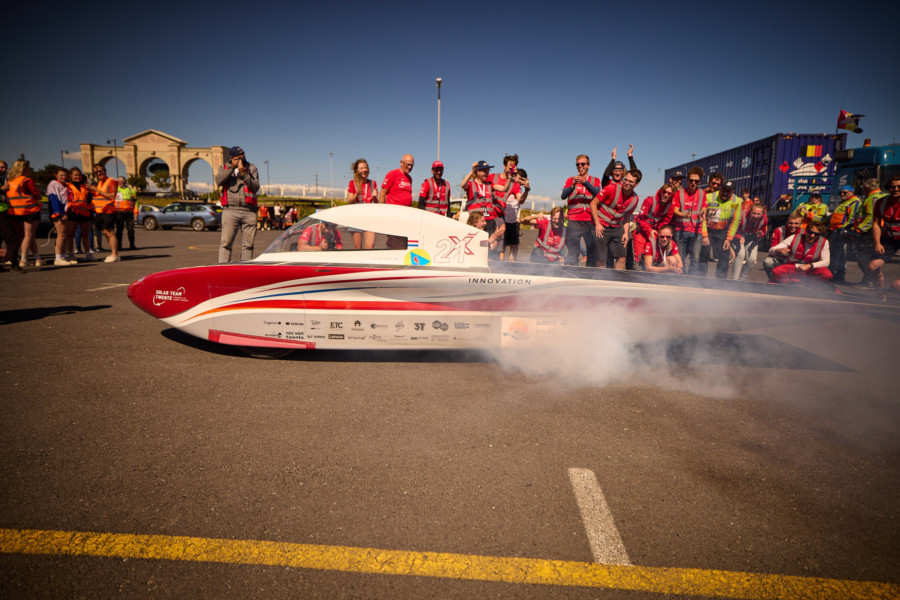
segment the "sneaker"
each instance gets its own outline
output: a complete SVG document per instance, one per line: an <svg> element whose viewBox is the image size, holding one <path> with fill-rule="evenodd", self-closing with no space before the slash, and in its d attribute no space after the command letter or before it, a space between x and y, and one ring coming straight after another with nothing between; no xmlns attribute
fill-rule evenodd
<svg viewBox="0 0 900 600"><path fill-rule="evenodd" d="M19 263L19 267L22 268L26 268L28 265L26 261L22 260L20 260Z"/></svg>
<svg viewBox="0 0 900 600"><path fill-rule="evenodd" d="M109 255L111 256L107 256L104 260L104 262L109 263L118 262L122 260L119 256L115 256Z"/></svg>
<svg viewBox="0 0 900 600"><path fill-rule="evenodd" d="M10 269L12 271L11 272L23 274L27 272L22 267L17 264L13 263Z"/></svg>
<svg viewBox="0 0 900 600"><path fill-rule="evenodd" d="M86 253L85 258L86 262L96 262L100 260L91 254L93 253Z"/></svg>
<svg viewBox="0 0 900 600"><path fill-rule="evenodd" d="M43 266L44 263L43 262L40 258L36 258L34 264L36 267L40 267Z"/></svg>
<svg viewBox="0 0 900 600"><path fill-rule="evenodd" d="M72 263L64 259L60 258L54 260L54 266L70 266Z"/></svg>
<svg viewBox="0 0 900 600"><path fill-rule="evenodd" d="M72 254L68 254L64 259L73 264L77 264L78 262L77 258Z"/></svg>
<svg viewBox="0 0 900 600"><path fill-rule="evenodd" d="M855 284L851 286L853 289L866 290L875 290L874 282L860 282L859 284Z"/></svg>
<svg viewBox="0 0 900 600"><path fill-rule="evenodd" d="M133 251L139 250L137 249L139 248L133 245L129 247L128 250Z"/></svg>

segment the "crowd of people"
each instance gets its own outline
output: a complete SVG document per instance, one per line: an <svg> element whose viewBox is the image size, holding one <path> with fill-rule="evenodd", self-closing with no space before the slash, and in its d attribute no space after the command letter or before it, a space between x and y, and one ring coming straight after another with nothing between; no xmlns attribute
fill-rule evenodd
<svg viewBox="0 0 900 600"><path fill-rule="evenodd" d="M518 257L521 224L530 224L539 231L530 261L615 269L632 269L706 277L713 262L717 278L747 281L769 232L767 207L745 189L736 195L735 185L718 172L710 174L705 188L700 187L705 173L699 166L674 174L652 195L641 201L636 190L643 178L635 163L632 146L628 151L628 167L616 158L616 149L601 178L590 175L590 157L577 155L574 175L564 182L561 197L565 204L549 213L525 216L520 212L532 187L515 154L503 157L502 170L493 174L487 161L475 161L460 183L465 196L463 208L454 215L451 209L452 185L443 178L444 166L439 160L431 164L431 176L422 182L415 207L454 219L467 212L471 223L489 233L490 258L515 261ZM883 265L900 249L900 175L893 176L883 193L877 178L862 182L863 199L849 185L840 188L841 202L832 212L816 192L771 235L769 253L762 263L770 283L797 284L833 290L845 281L848 256L853 251L864 277L853 288L884 289ZM59 170L47 189L53 221L57 231L55 265L76 264L75 252L84 252L84 260L96 261L105 236L111 252L104 262L117 262L125 231L134 250L134 224L138 210L135 193L122 178L111 180L102 165L96 164L90 182L77 167ZM248 161L240 146L229 149L229 162L216 172L223 210L219 262L230 262L234 239L241 232L241 261L252 259L256 230L288 228L298 220L296 208L260 206L257 196L260 186L257 167ZM33 183L29 162L20 159L7 171L7 164L0 160L0 236L6 245L5 258L16 272L24 272L31 251L35 266L42 265L35 239L42 197ZM371 179L366 159L354 161L347 193L349 203L383 203L413 207L413 157L407 153L379 185ZM350 229L354 249L373 249L375 233ZM900 291L900 280L892 282L892 289Z"/></svg>
<svg viewBox="0 0 900 600"><path fill-rule="evenodd" d="M99 164L94 164L90 181L78 167L58 168L54 180L47 185L50 216L56 231L54 266L68 266L77 264L76 252L83 253L85 262L96 262L100 260L95 254L104 251L102 240L106 238L110 251L104 262L119 262L123 233L127 231L131 251L135 249L134 224L138 209L135 190L128 186L124 177L117 180L108 177L105 168ZM32 170L28 161L19 159L10 168L5 161L0 161L0 236L6 247L1 256L13 272L25 273L28 266L43 266L36 239L43 196L31 178Z"/></svg>

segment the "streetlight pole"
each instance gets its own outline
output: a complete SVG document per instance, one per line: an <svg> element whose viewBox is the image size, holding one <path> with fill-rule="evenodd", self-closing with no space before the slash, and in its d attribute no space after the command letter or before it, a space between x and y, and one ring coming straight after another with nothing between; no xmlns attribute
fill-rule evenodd
<svg viewBox="0 0 900 600"><path fill-rule="evenodd" d="M116 160L116 176L118 180L119 175L118 168L117 147L117 141L114 137L112 142L114 146L114 156ZM110 143L109 139L106 143Z"/></svg>
<svg viewBox="0 0 900 600"><path fill-rule="evenodd" d="M329 152L330 158L330 188L333 188L333 152Z"/></svg>
<svg viewBox="0 0 900 600"><path fill-rule="evenodd" d="M442 79L437 77L436 82L438 91L437 118L437 160L440 160L440 128L441 106L441 93Z"/></svg>
<svg viewBox="0 0 900 600"><path fill-rule="evenodd" d="M264 161L264 162L266 166L267 176L267 180L266 195L269 196L270 194L270 189L269 168L269 160Z"/></svg>

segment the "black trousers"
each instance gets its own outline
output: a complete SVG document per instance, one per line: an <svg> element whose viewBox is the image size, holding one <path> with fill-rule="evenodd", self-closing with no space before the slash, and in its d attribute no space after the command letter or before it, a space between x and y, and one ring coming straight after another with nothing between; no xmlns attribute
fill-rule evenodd
<svg viewBox="0 0 900 600"><path fill-rule="evenodd" d="M94 234L95 240L95 247L97 251L101 251L103 247L103 241L105 238L101 224L99 219L95 218L92 223L92 229Z"/></svg>
<svg viewBox="0 0 900 600"><path fill-rule="evenodd" d="M567 249L567 254L565 260L566 266L578 266L580 253L580 242L583 237L585 243L587 260L586 266L595 268L597 259L597 251L595 229L592 221L570 221L567 223L565 244Z"/></svg>
<svg viewBox="0 0 900 600"><path fill-rule="evenodd" d="M18 237L12 225L12 220L7 212L0 212L0 238L6 245L7 253L7 259L15 265L18 260L19 248L21 241Z"/></svg>
<svg viewBox="0 0 900 600"><path fill-rule="evenodd" d="M128 211L120 211L116 213L116 229L115 233L120 251L123 247L122 243L123 231L126 228L130 247L134 247L135 243L134 216L132 212Z"/></svg>
<svg viewBox="0 0 900 600"><path fill-rule="evenodd" d="M716 264L716 278L721 279L727 279L730 262L730 250L734 245L733 239L729 249L724 249L723 246L727 238L727 229L721 230L710 230L708 234L710 245L709 247L701 249L700 270L699 276L703 277L707 276L710 262L709 251L718 261Z"/></svg>

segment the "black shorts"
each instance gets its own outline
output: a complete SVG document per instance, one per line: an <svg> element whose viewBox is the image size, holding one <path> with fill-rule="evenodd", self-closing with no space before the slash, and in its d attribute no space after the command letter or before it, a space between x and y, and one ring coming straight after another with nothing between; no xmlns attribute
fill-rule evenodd
<svg viewBox="0 0 900 600"><path fill-rule="evenodd" d="M871 255L870 260L883 260L887 263L900 249L900 241L882 236L881 243L885 251L883 255L879 255L873 252Z"/></svg>
<svg viewBox="0 0 900 600"><path fill-rule="evenodd" d="M34 213L23 215L17 215L10 213L10 216L13 221L20 223L34 223L39 221L40 217L39 213Z"/></svg>
<svg viewBox="0 0 900 600"><path fill-rule="evenodd" d="M519 245L519 222L514 223L505 223L506 228L504 234L504 247L515 246Z"/></svg>
<svg viewBox="0 0 900 600"><path fill-rule="evenodd" d="M77 223L84 223L92 221L90 215L81 215L77 213L72 210L68 210L66 214L69 221Z"/></svg>
<svg viewBox="0 0 900 600"><path fill-rule="evenodd" d="M626 244L622 243L622 238L625 232L625 226L624 224L614 229L605 229L603 233L603 238L596 238L595 241L597 248L597 260L602 263L606 262L608 253L614 259L622 258L626 257Z"/></svg>
<svg viewBox="0 0 900 600"><path fill-rule="evenodd" d="M100 213L96 215L97 226L103 230L112 230L115 228L116 218L116 214L112 213Z"/></svg>

